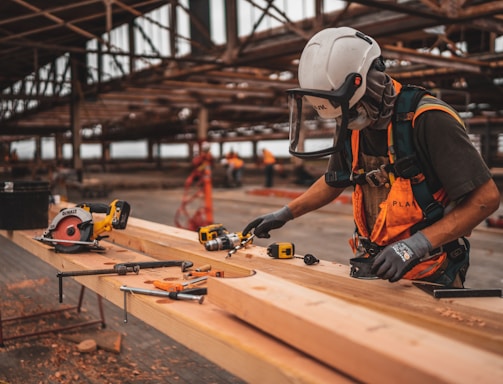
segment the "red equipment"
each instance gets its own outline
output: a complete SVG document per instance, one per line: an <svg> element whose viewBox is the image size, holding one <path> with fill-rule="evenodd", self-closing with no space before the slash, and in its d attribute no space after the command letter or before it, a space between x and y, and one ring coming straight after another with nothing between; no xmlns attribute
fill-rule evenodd
<svg viewBox="0 0 503 384"><path fill-rule="evenodd" d="M206 150L201 145L200 155L196 156L193 161L194 169L185 181L184 188L185 188L182 202L175 215L175 225L180 228L183 228L195 231L200 227L213 223L212 188L212 178L211 167L213 163L213 159L208 146Z"/></svg>

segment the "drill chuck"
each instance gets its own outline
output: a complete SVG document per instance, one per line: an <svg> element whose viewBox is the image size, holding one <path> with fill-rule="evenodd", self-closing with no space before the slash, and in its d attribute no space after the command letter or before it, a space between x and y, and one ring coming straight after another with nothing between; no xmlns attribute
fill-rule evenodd
<svg viewBox="0 0 503 384"><path fill-rule="evenodd" d="M226 250L232 249L241 244L241 239L238 234L234 233L230 233L228 234L222 235L212 240L210 240L205 243L205 247L207 251Z"/></svg>

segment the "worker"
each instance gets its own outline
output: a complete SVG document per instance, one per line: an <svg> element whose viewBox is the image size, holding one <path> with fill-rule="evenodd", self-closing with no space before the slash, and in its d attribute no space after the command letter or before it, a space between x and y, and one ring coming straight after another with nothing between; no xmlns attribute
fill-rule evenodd
<svg viewBox="0 0 503 384"><path fill-rule="evenodd" d="M206 178L211 182L212 180L212 168L214 164L214 160L211 151L211 146L208 142L204 141L199 144L199 153L195 155L192 161L192 170L185 182L185 186L186 188L194 182L199 182Z"/></svg>
<svg viewBox="0 0 503 384"><path fill-rule="evenodd" d="M213 157L210 150L211 150L211 146L208 142L204 141L199 145L200 149L199 154L198 154L193 158L192 163L194 169L201 169L201 170L206 167L210 167L213 166L213 161L214 163Z"/></svg>
<svg viewBox="0 0 503 384"><path fill-rule="evenodd" d="M322 30L310 38L301 55L298 72L300 88L288 90L290 110L290 154L305 159L330 156L326 173L301 195L277 211L257 217L244 228L243 234L253 231L258 238L270 238L269 231L284 226L287 222L330 203L348 187L353 187L353 212L356 229L350 242L355 256L349 263L365 260L369 266L365 276L351 272L353 277L379 278L394 282L401 279L420 280L455 288L463 288L469 264L469 243L466 238L474 228L499 207L500 194L488 168L470 140L460 117L449 105L431 95L420 93L421 89L402 85L387 74L380 47L374 39L352 28L342 27ZM324 122L335 121L337 128L326 146L307 151L301 140L307 127L301 120L306 117L311 130L314 119ZM403 123L409 124L412 148L408 148L393 134ZM412 114L395 112L407 104L415 104L405 98L412 93L422 95L413 111L415 120L410 120ZM404 153L398 158L397 150L400 146ZM307 103L314 108L302 108Z"/></svg>
<svg viewBox="0 0 503 384"><path fill-rule="evenodd" d="M238 187L242 186L242 176L244 165L244 160L240 158L236 152L233 151L232 150L227 158L227 163L228 167L227 172L228 175L227 178L229 181L229 186L234 187Z"/></svg>
<svg viewBox="0 0 503 384"><path fill-rule="evenodd" d="M273 186L275 169L276 159L272 152L269 150L263 147L262 152L262 162L264 166L265 178L265 186L266 188L270 188Z"/></svg>

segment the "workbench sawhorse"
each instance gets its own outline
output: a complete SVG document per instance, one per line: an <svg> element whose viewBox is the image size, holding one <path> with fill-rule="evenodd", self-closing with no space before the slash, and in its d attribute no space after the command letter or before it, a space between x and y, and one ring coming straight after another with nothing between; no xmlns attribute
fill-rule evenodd
<svg viewBox="0 0 503 384"><path fill-rule="evenodd" d="M19 322L30 319L38 318L75 310L80 314L85 291L85 286L81 285L79 299L77 305L63 308L44 311L24 315L5 318L2 318L2 313L0 307L0 347L5 347L4 341L22 338L32 337L51 333L55 333L78 328L85 327L97 324L101 324L102 329L106 327L102 298L98 293L97 296L97 301L100 318L99 319L82 322L74 324L26 333L22 333L5 337L3 334L4 323L12 323Z"/></svg>

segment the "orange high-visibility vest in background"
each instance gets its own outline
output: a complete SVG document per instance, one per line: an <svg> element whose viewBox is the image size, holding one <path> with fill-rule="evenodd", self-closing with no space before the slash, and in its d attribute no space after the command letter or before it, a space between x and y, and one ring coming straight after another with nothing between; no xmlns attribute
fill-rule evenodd
<svg viewBox="0 0 503 384"><path fill-rule="evenodd" d="M274 164L276 161L275 157L274 156L269 150L265 149L263 151L263 163L266 165Z"/></svg>

